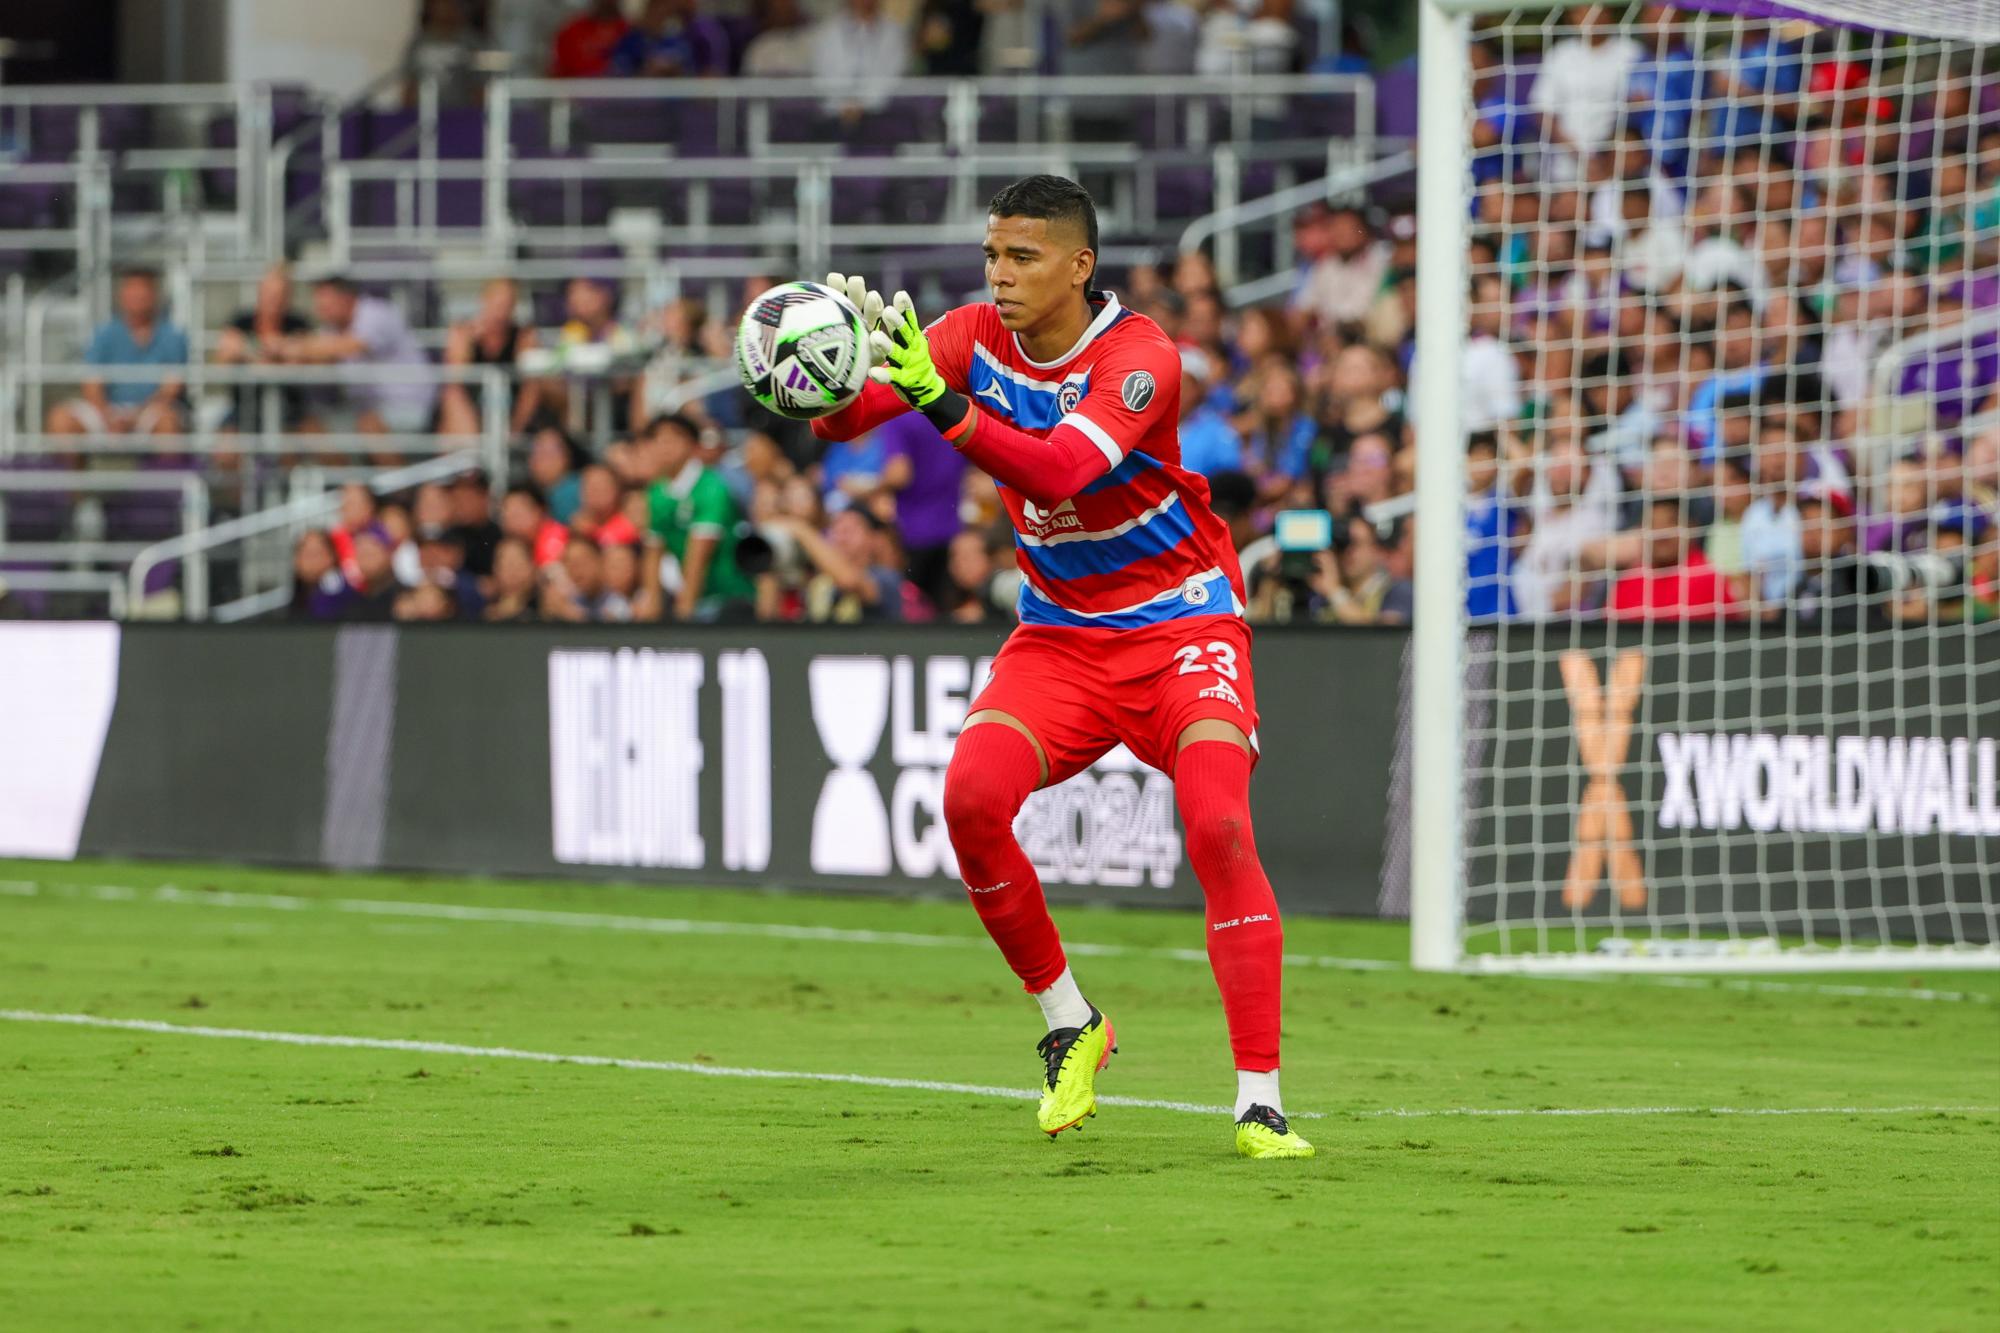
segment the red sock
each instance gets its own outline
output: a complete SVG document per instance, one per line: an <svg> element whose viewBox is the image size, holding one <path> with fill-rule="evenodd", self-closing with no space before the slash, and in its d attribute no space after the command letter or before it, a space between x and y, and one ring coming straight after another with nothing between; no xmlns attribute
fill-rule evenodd
<svg viewBox="0 0 2000 1333"><path fill-rule="evenodd" d="M1039 783L1040 764L1032 743L1020 732L1002 723L980 723L965 730L958 738L946 776L944 815L963 881L985 927L1029 993L1047 990L1068 967L1055 925L1049 915L1038 876L1014 837L1012 823L1026 798Z"/></svg>
<svg viewBox="0 0 2000 1333"><path fill-rule="evenodd" d="M1186 853L1206 898L1207 950L1221 996L1237 1069L1264 1072L1278 1068L1283 937L1275 896L1258 858L1251 825L1248 792L1252 757L1241 747L1229 741L1199 741L1179 751L1174 775L1177 803L1186 832Z"/></svg>

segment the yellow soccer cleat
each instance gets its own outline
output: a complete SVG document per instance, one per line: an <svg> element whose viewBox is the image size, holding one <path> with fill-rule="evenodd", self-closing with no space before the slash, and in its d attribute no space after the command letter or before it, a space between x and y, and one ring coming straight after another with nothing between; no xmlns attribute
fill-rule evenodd
<svg viewBox="0 0 2000 1333"><path fill-rule="evenodd" d="M1236 1124L1236 1147L1239 1155L1258 1159L1309 1158L1315 1155L1315 1147L1290 1128L1284 1115L1266 1106L1256 1105L1248 1109Z"/></svg>
<svg viewBox="0 0 2000 1333"><path fill-rule="evenodd" d="M1045 1064L1044 1088L1038 1111L1039 1128L1051 1138L1096 1114L1095 1077L1108 1063L1111 1055L1116 1052L1115 1033L1107 1019L1092 1006L1090 1019L1084 1026L1051 1030L1036 1047Z"/></svg>

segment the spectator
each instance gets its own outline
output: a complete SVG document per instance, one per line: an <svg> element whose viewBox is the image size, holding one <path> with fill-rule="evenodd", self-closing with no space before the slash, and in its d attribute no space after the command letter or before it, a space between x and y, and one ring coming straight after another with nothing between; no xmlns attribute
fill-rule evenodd
<svg viewBox="0 0 2000 1333"><path fill-rule="evenodd" d="M1847 496L1828 485L1810 479L1800 485L1797 502L1800 513L1801 567L1799 582L1789 592L1788 610L1795 625L1841 631L1856 629L1860 618L1860 601L1853 558L1852 506Z"/></svg>
<svg viewBox="0 0 2000 1333"><path fill-rule="evenodd" d="M448 486L451 531L464 550L464 570L475 578L485 579L494 573L494 553L503 535L492 514L490 483L483 472L474 470L457 475Z"/></svg>
<svg viewBox="0 0 2000 1333"><path fill-rule="evenodd" d="M1656 498L1647 507L1643 534L1644 565L1621 576L1613 586L1609 612L1613 620L1711 621L1737 615L1737 603L1727 583L1708 562L1699 541L1694 539L1681 504L1676 499Z"/></svg>
<svg viewBox="0 0 2000 1333"><path fill-rule="evenodd" d="M266 367L281 363L287 340L310 331L310 323L292 307L292 283L287 267L279 263L266 270L258 283L252 307L236 315L219 335L214 360L220 365ZM255 432L265 429L264 406L275 394L278 410L275 429L292 432L310 424L305 392L298 385L270 388L246 385L233 389L231 414L225 425L226 430Z"/></svg>
<svg viewBox="0 0 2000 1333"><path fill-rule="evenodd" d="M483 79L477 61L486 43L479 14L468 0L421 0L417 26L405 50L402 62L404 106L417 106L421 84L435 80L439 104L446 107L477 106L483 95Z"/></svg>
<svg viewBox="0 0 2000 1333"><path fill-rule="evenodd" d="M523 542L530 550L539 569L560 559L570 537L568 529L549 515L543 495L531 485L517 485L508 490L502 501L500 526L504 536Z"/></svg>
<svg viewBox="0 0 2000 1333"><path fill-rule="evenodd" d="M757 34L747 45L741 74L747 78L782 78L809 77L815 73L815 31L796 0L764 0L755 7Z"/></svg>
<svg viewBox="0 0 2000 1333"><path fill-rule="evenodd" d="M387 622L394 618L396 600L404 589L394 575L392 551L387 535L378 527L370 526L354 534L354 560L358 576L351 581L351 595L344 605L343 618L350 621Z"/></svg>
<svg viewBox="0 0 2000 1333"><path fill-rule="evenodd" d="M351 583L359 583L361 579L356 553L355 540L363 531L378 527L378 502L373 492L364 483L350 483L341 489L337 521L328 534L343 576Z"/></svg>
<svg viewBox="0 0 2000 1333"><path fill-rule="evenodd" d="M932 77L972 77L979 74L986 21L987 0L923 0L917 19L917 47L925 75Z"/></svg>
<svg viewBox="0 0 2000 1333"><path fill-rule="evenodd" d="M1468 429L1483 430L1509 425L1521 415L1522 407L1518 365L1512 352L1500 339L1506 320L1507 299L1504 282L1495 274L1476 277L1471 281L1468 332L1461 367L1461 415ZM1414 390L1417 376L1413 367L1411 377Z"/></svg>
<svg viewBox="0 0 2000 1333"><path fill-rule="evenodd" d="M1525 519L1502 461L1500 439L1492 429L1473 432L1467 442L1466 561L1466 613L1475 622L1515 617L1517 610L1511 576L1516 544L1523 534Z"/></svg>
<svg viewBox="0 0 2000 1333"><path fill-rule="evenodd" d="M484 610L485 598L477 582L464 570L465 554L463 546L444 528L420 528L417 537L419 564L419 582L435 584L451 595L455 616L477 620Z"/></svg>
<svg viewBox="0 0 2000 1333"><path fill-rule="evenodd" d="M1060 56L1060 72L1067 76L1118 75L1131 73L1147 36L1142 0L1068 0L1055 11L1063 26L1065 45Z"/></svg>
<svg viewBox="0 0 2000 1333"><path fill-rule="evenodd" d="M613 46L610 61L613 74L653 78L727 75L730 71L730 44L727 32L715 18L696 13L696 0L647 0L641 19Z"/></svg>
<svg viewBox="0 0 2000 1333"><path fill-rule="evenodd" d="M436 583L424 582L401 590L395 597L392 606L392 618L398 622L440 622L456 619L459 613L457 604L450 590Z"/></svg>
<svg viewBox="0 0 2000 1333"><path fill-rule="evenodd" d="M588 536L570 535L558 564L550 566L543 584L541 609L544 620L578 623L621 623L632 620L632 608L628 599L607 589L604 568L604 551Z"/></svg>
<svg viewBox="0 0 2000 1333"><path fill-rule="evenodd" d="M588 455L562 430L553 426L547 426L536 432L530 443L527 468L529 480L546 498L550 515L557 523L569 524L581 501L581 469L588 463Z"/></svg>
<svg viewBox="0 0 2000 1333"><path fill-rule="evenodd" d="M1631 119L1648 145L1654 160L1675 180L1685 180L1689 170L1692 144L1696 141L1696 118L1704 109L1704 76L1699 58L1688 41L1685 28L1672 5L1647 4L1641 9L1642 53L1629 72L1627 88Z"/></svg>
<svg viewBox="0 0 2000 1333"><path fill-rule="evenodd" d="M741 511L723 480L696 457L699 428L683 416L656 417L648 426L642 441L655 479L648 495L650 526L676 561L678 580L673 589L675 619L705 621L737 617L750 611L756 590L736 560Z"/></svg>
<svg viewBox="0 0 2000 1333"><path fill-rule="evenodd" d="M820 483L826 507L831 510L867 500L879 490L886 461L886 438L878 430L844 441L831 442L820 459Z"/></svg>
<svg viewBox="0 0 2000 1333"><path fill-rule="evenodd" d="M1687 440L1705 462L1711 461L1720 438L1723 397L1736 395L1745 403L1769 374L1760 359L1757 311L1748 301L1737 300L1726 306L1717 342L1717 369L1694 392L1687 406Z"/></svg>
<svg viewBox="0 0 2000 1333"><path fill-rule="evenodd" d="M773 523L796 542L812 571L806 585L805 602L808 618L815 622L848 623L896 622L904 619L904 579L893 556L894 546L888 527L862 506L851 506L831 516L824 536L803 520L784 515Z"/></svg>
<svg viewBox="0 0 2000 1333"><path fill-rule="evenodd" d="M1338 460L1342 465L1327 475L1323 487L1327 508L1339 520L1358 514L1370 506L1384 502L1395 494L1394 450L1388 438L1379 432L1371 432L1355 438L1349 452Z"/></svg>
<svg viewBox="0 0 2000 1333"><path fill-rule="evenodd" d="M965 528L952 537L947 547L946 575L938 605L943 618L962 624L996 624L1013 620L1012 609L1003 607L996 593L997 571L988 537L977 529Z"/></svg>
<svg viewBox="0 0 2000 1333"><path fill-rule="evenodd" d="M1324 250L1290 300L1295 320L1329 326L1358 323L1365 318L1384 284L1390 261L1390 246L1377 240L1361 210L1345 206L1328 214Z"/></svg>
<svg viewBox="0 0 2000 1333"><path fill-rule="evenodd" d="M1619 479L1617 470L1609 461L1593 461L1582 443L1580 425L1571 414L1551 421L1546 446L1537 458L1527 505L1532 527L1510 576L1517 613L1525 619L1542 620L1584 609L1592 569L1586 566L1585 553L1616 531Z"/></svg>
<svg viewBox="0 0 2000 1333"><path fill-rule="evenodd" d="M47 415L46 430L55 435L89 435L178 436L185 428L182 372L189 361L189 343L183 331L161 317L158 275L149 269L124 270L117 285L118 316L96 329L84 353L84 363L94 367L158 367L169 372L156 379L84 380L79 397L57 404Z"/></svg>
<svg viewBox="0 0 2000 1333"><path fill-rule="evenodd" d="M350 594L349 585L341 573L333 544L325 532L310 530L302 534L295 545L293 593L288 610L290 619L326 622L344 619L346 603Z"/></svg>
<svg viewBox="0 0 2000 1333"><path fill-rule="evenodd" d="M660 575L663 551L656 537L649 534L645 544L616 543L603 546L603 579L607 596L621 598L630 606L629 620L651 624L660 620L665 609Z"/></svg>
<svg viewBox="0 0 2000 1333"><path fill-rule="evenodd" d="M905 413L893 419L874 432L882 438L883 456L880 485L893 499L896 524L907 550L909 579L927 597L937 601L943 593L950 548L960 525L959 496L968 465L963 455L940 436L920 413Z"/></svg>
<svg viewBox="0 0 2000 1333"><path fill-rule="evenodd" d="M1757 498L1752 483L1752 465L1746 451L1728 448L1719 454L1715 470L1715 493L1716 517L1707 529L1703 551L1717 574L1727 582L1732 595L1737 601L1748 603L1758 596L1757 583L1745 551L1746 516Z"/></svg>
<svg viewBox="0 0 2000 1333"><path fill-rule="evenodd" d="M1473 78L1474 117L1471 130L1471 166L1475 188L1514 182L1526 172L1528 146L1533 140L1533 111L1518 100L1515 72L1506 67L1490 41L1474 41L1467 50Z"/></svg>
<svg viewBox="0 0 2000 1333"><path fill-rule="evenodd" d="M449 366L498 366L513 375L520 356L538 346L534 328L516 322L515 311L520 297L513 280L502 278L488 282L482 292L479 309L472 318L453 325L448 335L443 360ZM475 402L476 384L454 383L443 386L440 400L439 433L451 435L475 435L480 431L481 411ZM524 432L540 410L544 386L536 379L514 379L510 432Z"/></svg>
<svg viewBox="0 0 2000 1333"><path fill-rule="evenodd" d="M1182 369L1179 404L1179 433L1182 466L1189 471L1209 475L1224 471L1242 471L1242 443L1222 412L1208 401L1209 387L1214 375L1214 364L1206 353L1195 348L1183 347L1180 354Z"/></svg>
<svg viewBox="0 0 2000 1333"><path fill-rule="evenodd" d="M398 310L384 299L362 295L350 280L331 276L315 284L313 301L320 332L295 335L285 341L283 359L296 363L352 366L364 370L429 368L430 362ZM357 382L329 396L318 413L335 434L378 434L417 435L429 433L436 404L436 385L431 381L407 377L375 383Z"/></svg>
<svg viewBox="0 0 2000 1333"><path fill-rule="evenodd" d="M865 116L884 111L897 82L906 74L910 60L909 32L904 23L883 13L880 0L845 0L842 10L819 21L814 32L814 74L833 90L824 108L842 129L852 130Z"/></svg>
<svg viewBox="0 0 2000 1333"><path fill-rule="evenodd" d="M538 573L531 548L519 539L507 538L499 542L493 553L492 594L481 614L487 622L528 623L539 621Z"/></svg>
<svg viewBox="0 0 2000 1333"><path fill-rule="evenodd" d="M605 548L640 543L642 532L623 512L624 496L613 472L603 464L591 464L584 467L579 475L578 502L569 522L572 531L592 538Z"/></svg>
<svg viewBox="0 0 2000 1333"><path fill-rule="evenodd" d="M1544 176L1558 182L1578 179L1590 157L1615 137L1624 105L1628 77L1644 53L1637 42L1617 32L1608 5L1583 4L1571 6L1567 18L1576 35L1557 40L1545 53L1531 93L1531 108L1541 116L1546 139L1555 150L1544 164Z"/></svg>
<svg viewBox="0 0 2000 1333"><path fill-rule="evenodd" d="M1310 503L1310 453L1317 427L1303 408L1303 388L1298 373L1289 365L1277 362L1261 378L1252 411L1246 414L1241 455L1243 468L1256 482L1258 504Z"/></svg>
<svg viewBox="0 0 2000 1333"><path fill-rule="evenodd" d="M1388 567L1387 548L1375 524L1357 517L1349 519L1337 530L1333 559L1337 565L1338 579L1329 577L1323 566L1320 572L1325 605L1320 617L1341 624L1408 624L1413 614L1413 591L1409 582L1394 575Z"/></svg>
<svg viewBox="0 0 2000 1333"><path fill-rule="evenodd" d="M636 341L617 318L617 296L614 284L600 279L578 277L570 280L564 291L566 319L560 330L560 344L567 349L589 346L605 347L614 357L636 351Z"/></svg>
<svg viewBox="0 0 2000 1333"><path fill-rule="evenodd" d="M560 28L555 37L549 65L549 76L556 78L600 78L612 73L613 52L632 29L624 15L621 0L591 0L590 4Z"/></svg>
<svg viewBox="0 0 2000 1333"><path fill-rule="evenodd" d="M1631 361L1622 346L1592 355L1580 368L1579 379L1588 425L1598 428L1587 439L1592 453L1608 456L1622 466L1641 466L1664 424L1650 399L1643 395Z"/></svg>

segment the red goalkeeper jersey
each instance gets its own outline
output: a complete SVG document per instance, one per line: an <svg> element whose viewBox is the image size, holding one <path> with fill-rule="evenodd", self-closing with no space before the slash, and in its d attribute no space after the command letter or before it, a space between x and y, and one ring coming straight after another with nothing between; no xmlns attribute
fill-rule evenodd
<svg viewBox="0 0 2000 1333"><path fill-rule="evenodd" d="M926 330L933 361L943 379L980 409L980 421L962 451L994 478L1011 521L1024 579L1018 613L1025 624L1129 628L1200 616L1242 616L1243 582L1227 527L1211 510L1206 480L1182 468L1178 436L1181 367L1178 349L1153 320L1122 308L1111 293L1092 292L1095 317L1074 347L1048 364L1031 361L989 302L947 312ZM848 409L813 422L814 432L824 439L852 439L909 408L891 388L872 382Z"/></svg>

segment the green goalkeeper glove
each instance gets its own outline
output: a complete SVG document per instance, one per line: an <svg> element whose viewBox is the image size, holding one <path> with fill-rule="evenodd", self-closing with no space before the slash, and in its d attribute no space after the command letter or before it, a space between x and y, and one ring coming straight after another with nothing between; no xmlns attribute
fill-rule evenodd
<svg viewBox="0 0 2000 1333"><path fill-rule="evenodd" d="M908 294L899 290L890 304L882 312L881 324L871 336L871 379L890 386L912 406L929 416L932 408L951 392L933 362L925 332L919 323Z"/></svg>

